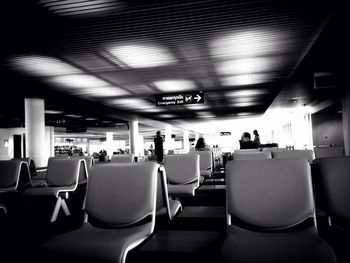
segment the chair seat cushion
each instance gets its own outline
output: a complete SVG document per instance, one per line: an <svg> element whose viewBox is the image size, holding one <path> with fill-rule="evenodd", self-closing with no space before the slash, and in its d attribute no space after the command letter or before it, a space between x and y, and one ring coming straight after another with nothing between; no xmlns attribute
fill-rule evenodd
<svg viewBox="0 0 350 263"><path fill-rule="evenodd" d="M180 185L168 184L168 194L171 195L187 195L194 196L195 192L195 190L198 186L198 182L194 182L189 184L183 185L182 184Z"/></svg>
<svg viewBox="0 0 350 263"><path fill-rule="evenodd" d="M152 227L152 223L148 223L138 226L130 228L112 229L107 229L94 227L87 223L80 227L79 229L58 235L53 237L43 244L41 246L44 258L54 262L65 259L71 262L124 262L123 258L129 250L133 248L139 244L150 235Z"/></svg>
<svg viewBox="0 0 350 263"><path fill-rule="evenodd" d="M308 262L329 263L336 262L335 254L329 245L318 236L316 229L310 228L311 229L300 230L293 232L279 233L273 232L256 232L245 230L241 228L233 226L229 226L228 235L222 246L221 255L223 262L247 263L260 262L279 262L284 263L288 262L293 263Z"/></svg>
<svg viewBox="0 0 350 263"><path fill-rule="evenodd" d="M44 185L37 185L37 187L30 188L25 190L23 193L23 195L28 196L57 196L58 192L61 191L67 191L74 190L75 186L75 185L60 187L48 187Z"/></svg>

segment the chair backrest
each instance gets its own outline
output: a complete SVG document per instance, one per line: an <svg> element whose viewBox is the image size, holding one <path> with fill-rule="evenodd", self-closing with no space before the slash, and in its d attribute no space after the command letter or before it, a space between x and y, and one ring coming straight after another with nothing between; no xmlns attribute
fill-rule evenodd
<svg viewBox="0 0 350 263"><path fill-rule="evenodd" d="M307 160L310 164L315 158L315 155L313 151L314 150L287 150L283 151L273 151L272 153L272 157L275 158L303 158Z"/></svg>
<svg viewBox="0 0 350 263"><path fill-rule="evenodd" d="M232 154L233 160L252 160L267 159L271 159L272 157L271 152L263 151L265 152L255 152L252 151L248 152L235 152Z"/></svg>
<svg viewBox="0 0 350 263"><path fill-rule="evenodd" d="M197 180L199 184L200 168L200 155L192 153L190 154L166 155L164 158L164 165L166 172L168 181L172 184L185 184L193 182Z"/></svg>
<svg viewBox="0 0 350 263"><path fill-rule="evenodd" d="M62 186L68 186L72 185L77 184L82 181L86 181L88 174L87 176L86 162L82 159L74 158L72 159L51 159L48 164L46 180L49 186L53 186L57 187Z"/></svg>
<svg viewBox="0 0 350 263"><path fill-rule="evenodd" d="M339 157L344 156L344 148L342 147L314 147L315 157L317 159L327 157Z"/></svg>
<svg viewBox="0 0 350 263"><path fill-rule="evenodd" d="M110 162L115 163L127 163L134 162L134 155L132 154L117 154L112 156Z"/></svg>
<svg viewBox="0 0 350 263"><path fill-rule="evenodd" d="M213 166L212 156L212 152L210 150L207 150L203 151L194 151L189 153L194 154L198 154L200 157L200 170L210 170L207 168L210 168L211 172L213 169L212 164Z"/></svg>
<svg viewBox="0 0 350 263"><path fill-rule="evenodd" d="M314 203L311 178L310 166L305 159L270 159L268 160L242 160L229 162L226 166L226 182L227 186L226 190L227 200L228 224L231 224L231 216L240 220L250 225L264 229L279 229L291 227L301 222L310 217L314 217Z"/></svg>
<svg viewBox="0 0 350 263"><path fill-rule="evenodd" d="M16 191L20 186L25 184L30 181L30 174L28 165L26 162L19 160L2 160L4 161L0 161L0 191Z"/></svg>
<svg viewBox="0 0 350 263"><path fill-rule="evenodd" d="M93 157L94 156L74 156L76 157L72 157L72 159L81 159L85 160L86 164L88 169L92 167L94 164L95 166L95 161Z"/></svg>
<svg viewBox="0 0 350 263"><path fill-rule="evenodd" d="M159 165L154 162L143 162L141 163L129 163L119 164L111 163L92 167L89 177L86 199L86 208L87 214L95 220L105 224L120 226L128 225L136 223L150 215L155 218L156 201L157 175Z"/></svg>
<svg viewBox="0 0 350 263"><path fill-rule="evenodd" d="M319 164L322 189L321 193L324 201L325 201L325 208L327 213L331 218L340 220L344 222L350 223L350 208L349 210L350 202L350 157L330 157L319 159Z"/></svg>
<svg viewBox="0 0 350 263"><path fill-rule="evenodd" d="M14 160L20 160L26 162L28 164L31 177L33 177L37 175L37 172L35 163L33 159L31 158L14 158Z"/></svg>

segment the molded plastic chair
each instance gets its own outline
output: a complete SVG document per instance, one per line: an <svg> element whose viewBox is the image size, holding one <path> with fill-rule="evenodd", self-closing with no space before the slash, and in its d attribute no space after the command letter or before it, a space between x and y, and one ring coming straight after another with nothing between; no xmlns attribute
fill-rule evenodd
<svg viewBox="0 0 350 263"><path fill-rule="evenodd" d="M189 153L194 154L199 154L200 158L200 175L206 178L209 177L211 177L213 170L213 162L212 153L209 149L208 151L193 151Z"/></svg>
<svg viewBox="0 0 350 263"><path fill-rule="evenodd" d="M350 157L328 157L328 158L319 158L319 178L315 178L320 180L318 192L323 202L322 207L327 217L328 226L324 229L327 239L334 248L336 252L339 262L350 262L350 208Z"/></svg>
<svg viewBox="0 0 350 263"><path fill-rule="evenodd" d="M57 260L58 263L64 260L80 262L125 262L127 254L129 251L139 245L153 233L155 224L156 205L157 174L159 165L153 162L144 162L141 163L95 165L91 170L87 189L86 202L86 206L87 220L80 228L66 233L55 236L50 239L41 246L43 254L52 260Z"/></svg>
<svg viewBox="0 0 350 263"><path fill-rule="evenodd" d="M317 231L310 168L306 160L300 159L271 159L269 160L255 160L233 161L229 162L226 167L226 176L227 188L226 192L227 202L227 212L228 234L222 246L221 255L223 262L294 262L336 262L335 254L330 246L320 238Z"/></svg>
<svg viewBox="0 0 350 263"><path fill-rule="evenodd" d="M6 215L8 208L6 207L11 206L10 210L13 207L8 203L13 203L14 198L18 198L12 195L22 194L21 193L25 188L30 186L30 174L28 165L26 162L19 160L5 160L0 162L0 208L3 209Z"/></svg>
<svg viewBox="0 0 350 263"><path fill-rule="evenodd" d="M166 155L164 158L164 166L166 173L168 181L168 191L171 196L177 196L186 195L195 196L195 189L199 188L200 178L200 158L198 154L190 154Z"/></svg>
<svg viewBox="0 0 350 263"><path fill-rule="evenodd" d="M258 152L250 151L248 152L235 152L232 154L233 160L254 160L267 159L271 159L272 157L271 152L262 152L256 151Z"/></svg>
<svg viewBox="0 0 350 263"><path fill-rule="evenodd" d="M157 185L157 216L161 216L165 214L167 214L168 218L172 220L176 214L182 210L182 206L180 201L169 198L166 174L164 167L159 167L159 179Z"/></svg>
<svg viewBox="0 0 350 263"><path fill-rule="evenodd" d="M26 162L19 160L4 160L0 162L0 193L7 193L20 191L23 186L27 185L30 181L30 174L28 165Z"/></svg>
<svg viewBox="0 0 350 263"><path fill-rule="evenodd" d="M93 157L94 156L75 156L77 157L72 157L72 159L81 159L85 160L87 167L87 169L90 169L94 164L95 166L95 161Z"/></svg>
<svg viewBox="0 0 350 263"><path fill-rule="evenodd" d="M333 219L339 222L347 223L345 224L350 227L350 163L350 157L330 157L326 158L319 158L319 166L321 185L322 189L321 190L323 198L325 202L324 206L326 214L330 217L330 224Z"/></svg>
<svg viewBox="0 0 350 263"><path fill-rule="evenodd" d="M134 155L132 154L115 154L117 155L113 155L110 161L112 163L127 163L134 162Z"/></svg>
<svg viewBox="0 0 350 263"><path fill-rule="evenodd" d="M71 215L67 205L65 201L69 196L69 192L73 192L77 190L79 186L83 187L86 183L88 174L85 160L79 159L51 159L48 164L47 174L46 178L47 184L45 187L35 187L27 189L23 192L23 196L56 196L56 203L53 211L51 217L50 222L56 221L60 208L62 208L66 216Z"/></svg>
<svg viewBox="0 0 350 263"><path fill-rule="evenodd" d="M314 147L315 157L316 159L328 157L339 157L344 156L344 148L342 147L332 147L328 146L330 147Z"/></svg>
<svg viewBox="0 0 350 263"><path fill-rule="evenodd" d="M313 151L314 150L286 150L282 151L273 151L272 154L273 158L279 158L277 159L284 158L303 158L307 160L310 164L315 158L315 155Z"/></svg>

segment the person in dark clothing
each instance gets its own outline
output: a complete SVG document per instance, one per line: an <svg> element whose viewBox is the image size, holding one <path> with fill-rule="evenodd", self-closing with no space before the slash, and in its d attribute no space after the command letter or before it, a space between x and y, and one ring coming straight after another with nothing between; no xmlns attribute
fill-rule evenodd
<svg viewBox="0 0 350 263"><path fill-rule="evenodd" d="M241 138L240 143L240 149L257 149L258 147L258 146L255 142L251 141L251 137L250 133L246 132L244 132Z"/></svg>
<svg viewBox="0 0 350 263"><path fill-rule="evenodd" d="M161 132L159 131L157 131L154 140L155 154L157 157L158 164L163 162L164 155L163 146L163 138L161 136Z"/></svg>
<svg viewBox="0 0 350 263"><path fill-rule="evenodd" d="M260 140L260 135L259 135L257 130L255 130L253 131L254 137L253 143L254 141L259 147L261 145Z"/></svg>
<svg viewBox="0 0 350 263"><path fill-rule="evenodd" d="M196 144L195 146L195 150L209 150L209 149L206 144L204 138L203 139L202 137L198 139Z"/></svg>

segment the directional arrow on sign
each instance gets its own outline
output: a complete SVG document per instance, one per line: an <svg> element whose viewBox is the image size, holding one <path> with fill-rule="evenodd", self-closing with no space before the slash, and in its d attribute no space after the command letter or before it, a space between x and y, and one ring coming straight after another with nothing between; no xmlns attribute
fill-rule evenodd
<svg viewBox="0 0 350 263"><path fill-rule="evenodd" d="M198 103L201 99L201 95L200 97L197 93L196 97L194 97L195 101L196 99Z"/></svg>

